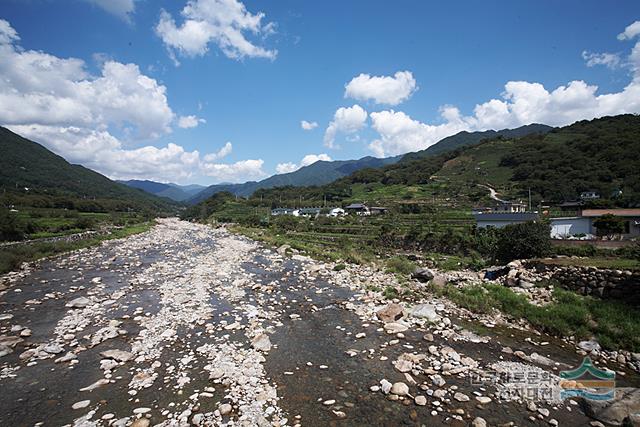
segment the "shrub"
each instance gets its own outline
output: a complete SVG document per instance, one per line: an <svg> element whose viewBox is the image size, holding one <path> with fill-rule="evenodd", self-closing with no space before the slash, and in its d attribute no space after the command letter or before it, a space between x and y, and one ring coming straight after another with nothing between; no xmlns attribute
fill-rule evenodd
<svg viewBox="0 0 640 427"><path fill-rule="evenodd" d="M0 241L6 241L23 240L25 233L25 224L15 215L5 209L0 209Z"/></svg>
<svg viewBox="0 0 640 427"><path fill-rule="evenodd" d="M389 272L408 275L413 273L416 267L413 262L404 257L397 256L387 260L386 264L388 273Z"/></svg>
<svg viewBox="0 0 640 427"><path fill-rule="evenodd" d="M551 253L550 226L547 222L527 222L518 224L508 225L499 230L496 249L496 259L502 262L508 262L515 259L520 259L542 257L546 256Z"/></svg>

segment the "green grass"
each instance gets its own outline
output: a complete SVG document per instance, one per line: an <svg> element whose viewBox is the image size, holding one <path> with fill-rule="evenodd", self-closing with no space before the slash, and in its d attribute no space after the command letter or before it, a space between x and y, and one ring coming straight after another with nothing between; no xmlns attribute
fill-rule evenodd
<svg viewBox="0 0 640 427"><path fill-rule="evenodd" d="M640 350L640 310L619 302L603 300L583 296L558 288L553 291L554 302L542 307L536 306L530 303L524 295L518 294L503 286L486 284L458 288L451 286L440 288L433 287L434 292L441 296L445 296L460 306L478 313L492 313L495 308L514 318L524 318L534 326L550 334L562 337L573 336L577 339L586 339L594 336L604 349L624 349L636 352Z"/></svg>
<svg viewBox="0 0 640 427"><path fill-rule="evenodd" d="M39 242L20 244L7 247L0 247L0 275L19 268L22 263L35 261L39 259L71 251L96 245L104 241L126 237L148 231L152 226L154 222L147 222L129 226L114 230L108 234L70 242Z"/></svg>
<svg viewBox="0 0 640 427"><path fill-rule="evenodd" d="M387 272L399 274L404 275L410 275L415 271L416 267L414 263L405 257L399 256L394 256L386 261L386 268Z"/></svg>

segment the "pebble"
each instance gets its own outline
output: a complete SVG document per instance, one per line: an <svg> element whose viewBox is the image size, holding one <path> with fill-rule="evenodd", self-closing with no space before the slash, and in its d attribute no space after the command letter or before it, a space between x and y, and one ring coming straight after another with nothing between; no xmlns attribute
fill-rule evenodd
<svg viewBox="0 0 640 427"><path fill-rule="evenodd" d="M91 401L89 400L85 400L74 403L72 406L72 409L76 410L85 408L90 405Z"/></svg>

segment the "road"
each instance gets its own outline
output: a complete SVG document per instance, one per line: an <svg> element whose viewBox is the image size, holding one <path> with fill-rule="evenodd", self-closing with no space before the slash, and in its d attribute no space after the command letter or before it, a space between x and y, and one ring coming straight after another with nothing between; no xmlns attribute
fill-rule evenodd
<svg viewBox="0 0 640 427"><path fill-rule="evenodd" d="M406 315L396 321L382 322L376 312L387 303L376 290L398 282L394 276L368 267L349 266L342 271L299 255L286 255L224 230L168 219L146 233L68 254L3 277L0 286L0 426L149 426L227 425L256 426L286 425L323 426L469 425L480 417L490 425L514 422L518 425L546 425L553 419L564 425L583 425L589 421L573 403L538 401L534 410L520 397L504 398L504 384L472 381L477 375L504 368L557 374L558 366L577 366L581 358L563 341L497 325L496 319L464 316L447 302L428 299L422 315ZM523 363L522 357L506 352L507 345L528 355L536 352L552 359ZM394 387L389 394L387 380Z"/></svg>

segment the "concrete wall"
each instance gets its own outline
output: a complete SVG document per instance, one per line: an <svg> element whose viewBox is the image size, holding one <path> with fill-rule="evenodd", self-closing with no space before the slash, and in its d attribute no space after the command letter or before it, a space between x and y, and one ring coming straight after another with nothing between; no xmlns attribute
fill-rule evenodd
<svg viewBox="0 0 640 427"><path fill-rule="evenodd" d="M571 236L581 234L592 234L591 226L591 222L589 218L579 217L566 217L562 218L550 218L551 228L551 238L560 238L566 236Z"/></svg>
<svg viewBox="0 0 640 427"><path fill-rule="evenodd" d="M501 228L511 224L522 223L527 222L525 221L497 221L499 220L491 221L486 221L482 220L484 221L477 221L477 227L480 228L485 228L490 227Z"/></svg>

